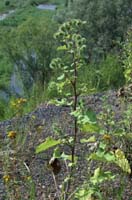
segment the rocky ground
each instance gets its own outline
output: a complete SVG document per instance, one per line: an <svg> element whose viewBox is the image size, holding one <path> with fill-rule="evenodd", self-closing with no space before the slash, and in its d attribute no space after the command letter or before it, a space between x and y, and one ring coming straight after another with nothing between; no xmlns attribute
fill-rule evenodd
<svg viewBox="0 0 132 200"><path fill-rule="evenodd" d="M5 140L7 131L14 130L21 132L27 133L27 135L24 143L22 145L22 138L18 141L19 147L22 147L18 151L19 157L21 164L26 163L26 165L29 169L28 173L32 176L36 186L36 200L54 200L58 198L55 196L54 183L52 174L50 170L48 169L47 164L51 157L52 153L52 149L43 153L36 155L35 152L35 147L43 141L47 137L52 135L53 136L58 137L53 129L53 126L55 131L58 127L57 123L61 129L61 132L69 135L72 134L72 119L69 113L69 108L64 106L65 107L59 107L52 105L48 104L44 104L39 106L36 110L28 114L20 119L14 119L6 121L0 123L0 140L1 142ZM116 92L110 91L106 93L97 94L86 97L83 98L85 102L87 108L91 108L95 111L98 116L102 111L105 112L105 98L107 99L107 103L115 113L115 118L116 122L120 121L123 111L126 106L119 97L117 98ZM75 181L73 185L73 191L80 185L84 182L88 175L88 165L84 158L89 152L89 149L93 146L86 145L82 145L78 142L76 148L76 154L79 158L75 174ZM121 185L121 181L118 177L117 180L113 182L106 186L104 190L105 196L103 200L115 200L120 199L116 196L115 198L115 191L117 191ZM124 192L121 196L120 200L132 200L132 182L131 177L126 175L125 177L122 177L124 188ZM5 188L3 180L3 171L1 170L0 179L0 200L9 199L7 200L24 199L22 200L30 199L26 191L25 190L25 195L21 198L19 197L14 199L10 197L5 198ZM61 163L61 171L56 177L59 186L66 175L66 168L64 164L65 163ZM20 164L17 164L13 173L19 172L19 176L23 176ZM0 159L1 169L3 168L3 164L2 153ZM121 173L119 169L114 169L117 174ZM81 138L83 134L79 132L77 137ZM94 170L95 166L95 162L93 162L91 166ZM70 150L66 147L64 148L66 153ZM9 153L10 157L12 157L12 153ZM13 151L17 151L16 149ZM72 199L74 200L74 196Z"/></svg>

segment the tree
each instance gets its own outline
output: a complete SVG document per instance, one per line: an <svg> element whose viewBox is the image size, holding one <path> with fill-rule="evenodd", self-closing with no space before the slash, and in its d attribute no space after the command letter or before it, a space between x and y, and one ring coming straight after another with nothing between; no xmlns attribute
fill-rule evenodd
<svg viewBox="0 0 132 200"><path fill-rule="evenodd" d="M83 32L87 40L87 44L88 48L87 53L87 57L97 60L100 57L104 56L109 52L114 50L112 49L116 49L118 40L119 42L123 41L127 30L131 23L132 15L132 1L130 0L110 0L112 1L104 0L75 0L71 8L70 12L71 13L67 12L67 19L69 14L70 14L70 17L77 18L87 21L87 25Z"/></svg>

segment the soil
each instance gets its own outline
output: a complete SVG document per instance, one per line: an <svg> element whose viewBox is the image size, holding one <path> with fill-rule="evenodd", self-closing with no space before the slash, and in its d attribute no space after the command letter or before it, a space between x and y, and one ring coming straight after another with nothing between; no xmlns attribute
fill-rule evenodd
<svg viewBox="0 0 132 200"><path fill-rule="evenodd" d="M23 117L16 119L16 118L2 122L0 124L0 144L6 144L7 140L7 132L11 130L15 130L21 134L16 146L13 142L9 145L13 148L13 152L8 152L9 158L13 164L8 168L12 171L11 177L17 177L18 182L20 183L20 187L21 195L17 197L9 197L6 191L7 186L4 182L3 178L5 166L3 166L3 156L4 155L0 154L0 163L1 167L0 176L0 200L4 200L6 199L11 200L22 199L24 200L29 199L33 199L30 194L28 194L29 185L23 183L24 176L33 178L28 180L35 184L35 195L36 200L58 200L57 193L54 185L53 174L48 166L49 161L52 157L53 149L47 151L39 154L35 154L35 150L36 146L45 140L49 136L59 137L55 131L59 128L61 129L61 135L64 137L72 135L73 125L73 120L70 114L70 108L66 106L59 107L54 105L48 104L41 104L36 110L28 114ZM104 200L132 200L132 180L131 176L123 173L119 168L112 165L107 165L107 163L102 165L104 169L104 167L112 170L117 176L115 180L102 185L101 190L104 196ZM122 114L125 109L127 105L122 99L117 97L117 93L114 91L108 91L108 92L91 95L87 97L83 97L84 102L87 109L92 109L98 115L102 112L106 113L105 106L105 98L108 105L112 110L115 114L115 122L118 123L122 118ZM73 192L87 180L89 176L89 169L91 173L96 169L98 162L93 161L89 164L85 159L87 156L95 147L93 143L82 145L79 140L83 137L89 137L90 134L85 134L78 131L78 139L76 147L76 156L78 156L77 166L75 170L74 179L73 184L72 182L71 192ZM61 184L67 175L67 170L66 166L64 162L60 161L61 169L57 175L55 175L58 186L58 191ZM61 149L67 154L70 152L70 148L66 146ZM14 187L10 182L8 186L10 189L12 194L16 192L11 188ZM122 187L124 187L123 192L120 198L117 195ZM25 140L23 140L22 134L26 134ZM14 163L14 157L17 157L17 161ZM3 147L2 152L6 149L6 146ZM76 200L73 196L71 199ZM102 121L102 126L105 126ZM111 128L109 127L105 127L106 129ZM118 147L118 140L117 145Z"/></svg>

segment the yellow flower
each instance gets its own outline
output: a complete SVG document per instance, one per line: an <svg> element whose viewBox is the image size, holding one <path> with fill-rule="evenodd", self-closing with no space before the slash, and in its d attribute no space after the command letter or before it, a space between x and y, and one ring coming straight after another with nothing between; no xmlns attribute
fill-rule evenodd
<svg viewBox="0 0 132 200"><path fill-rule="evenodd" d="M103 137L104 140L110 141L111 140L111 136L107 134L106 133Z"/></svg>
<svg viewBox="0 0 132 200"><path fill-rule="evenodd" d="M27 102L27 100L23 98L19 98L21 99L18 99L18 103L22 104L23 103Z"/></svg>
<svg viewBox="0 0 132 200"><path fill-rule="evenodd" d="M15 109L20 109L23 105L23 104L27 102L28 101L24 98L19 98L11 102L11 106Z"/></svg>
<svg viewBox="0 0 132 200"><path fill-rule="evenodd" d="M19 98L17 101L17 104L21 104L21 100Z"/></svg>
<svg viewBox="0 0 132 200"><path fill-rule="evenodd" d="M10 139L14 139L16 136L16 132L14 131L10 131L8 132L8 136Z"/></svg>
<svg viewBox="0 0 132 200"><path fill-rule="evenodd" d="M22 101L24 103L28 102L26 101L28 100L23 98Z"/></svg>
<svg viewBox="0 0 132 200"><path fill-rule="evenodd" d="M3 178L4 182L7 183L9 182L11 178L10 175L4 175Z"/></svg>
<svg viewBox="0 0 132 200"><path fill-rule="evenodd" d="M32 181L31 176L28 176L26 178L29 182L31 179Z"/></svg>

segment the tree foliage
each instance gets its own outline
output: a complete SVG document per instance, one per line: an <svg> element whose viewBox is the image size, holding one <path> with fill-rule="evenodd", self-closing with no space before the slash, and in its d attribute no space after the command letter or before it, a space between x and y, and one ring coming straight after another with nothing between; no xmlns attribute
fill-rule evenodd
<svg viewBox="0 0 132 200"><path fill-rule="evenodd" d="M117 40L118 42L123 40L127 30L131 23L132 15L132 1L130 0L110 0L112 1L104 0L76 0L71 7L71 9L68 13L66 18L70 17L77 18L87 21L87 25L84 30L84 34L87 39L87 45L88 47L87 56L92 59L94 58L96 60L100 57L104 56L109 52L117 47Z"/></svg>

